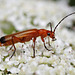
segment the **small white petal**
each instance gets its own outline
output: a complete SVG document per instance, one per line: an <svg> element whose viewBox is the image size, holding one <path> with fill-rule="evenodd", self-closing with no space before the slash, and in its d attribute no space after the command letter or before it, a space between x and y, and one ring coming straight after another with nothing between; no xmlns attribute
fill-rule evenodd
<svg viewBox="0 0 75 75"><path fill-rule="evenodd" d="M10 71L12 73L17 73L21 70L19 68L13 67L7 70Z"/></svg>

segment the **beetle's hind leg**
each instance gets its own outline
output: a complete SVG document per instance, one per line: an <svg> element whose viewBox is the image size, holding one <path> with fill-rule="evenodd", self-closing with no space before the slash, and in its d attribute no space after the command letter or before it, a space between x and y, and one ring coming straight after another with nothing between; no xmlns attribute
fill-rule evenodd
<svg viewBox="0 0 75 75"><path fill-rule="evenodd" d="M13 53L9 59L10 60L12 58L16 51L16 48L14 44L14 49Z"/></svg>
<svg viewBox="0 0 75 75"><path fill-rule="evenodd" d="M13 47L13 44L9 49L8 53L10 53L10 52ZM13 50L12 49L12 51L13 51Z"/></svg>
<svg viewBox="0 0 75 75"><path fill-rule="evenodd" d="M14 44L15 44L14 41L15 40L19 40L20 42L20 39L14 36L12 36L12 45L10 49L13 47L14 47L14 49L13 53L9 59L10 60L12 58L16 51L16 48Z"/></svg>
<svg viewBox="0 0 75 75"><path fill-rule="evenodd" d="M11 50L13 47L13 45L12 45L9 50Z"/></svg>

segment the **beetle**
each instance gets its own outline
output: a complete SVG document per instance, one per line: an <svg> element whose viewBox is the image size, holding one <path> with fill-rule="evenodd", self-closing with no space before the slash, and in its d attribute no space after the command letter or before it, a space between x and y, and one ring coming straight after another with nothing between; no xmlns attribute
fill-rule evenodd
<svg viewBox="0 0 75 75"><path fill-rule="evenodd" d="M35 44L36 38L40 36L43 43L44 43L44 48L45 46L46 50L51 51L51 49L49 49L46 47L44 38L48 36L53 39L51 40L54 41L56 40L55 35L55 31L56 29L63 20L69 16L75 14L75 12L72 12L74 13L69 14L59 21L57 25L55 27L53 31L52 30L52 25L50 21L48 24L49 26L50 24L50 28L51 30L50 31L45 29L32 29L20 32L19 32L5 36L1 37L0 40L0 46L7 46L12 45L11 48L11 50L13 46L14 48L14 50L10 58L10 60L15 53L16 49L16 48L14 44L19 42L23 43L28 42L28 41L33 40L33 57L35 57ZM33 38L34 39L32 39L32 38ZM48 39L48 41L49 41L49 40ZM49 44L50 46L50 43Z"/></svg>

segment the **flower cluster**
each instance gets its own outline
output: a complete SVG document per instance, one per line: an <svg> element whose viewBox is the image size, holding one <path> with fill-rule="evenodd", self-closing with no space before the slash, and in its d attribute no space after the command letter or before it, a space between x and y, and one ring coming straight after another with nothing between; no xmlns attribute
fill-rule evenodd
<svg viewBox="0 0 75 75"><path fill-rule="evenodd" d="M33 55L33 46L32 48L33 41L26 42L25 44L21 43L19 43L15 44L16 50L16 52L14 56L9 60L9 56L10 57L12 53L14 48L11 50L9 50L11 46L5 47L0 47L0 75L7 75L5 74L14 75L75 75L75 38L74 34L75 34L73 31L69 31L65 26L65 25L68 26L68 25L71 26L72 24L72 20L74 20L75 18L74 16L72 16L62 23L56 31L55 35L56 35L57 40L53 42L52 42L50 38L51 47L48 46L48 40L47 36L45 39L46 43L46 45L49 49L52 48L52 51L48 51L44 48L43 43L40 38L40 37L37 38L36 43L36 48L35 46L36 52L36 57L34 58L30 57ZM0 7L0 21L6 20L4 21L9 21L15 26L16 30L21 31L26 29L39 28L49 29L49 26L47 26L48 21L53 23L53 27L66 15L72 12L73 12L73 8L69 7L67 3L67 2L63 1L65 0L55 3L57 2L49 1L39 1L35 0L35 1L18 0L1 0ZM1 38L2 34L4 35L0 28L0 36ZM0 25L1 27L1 23Z"/></svg>

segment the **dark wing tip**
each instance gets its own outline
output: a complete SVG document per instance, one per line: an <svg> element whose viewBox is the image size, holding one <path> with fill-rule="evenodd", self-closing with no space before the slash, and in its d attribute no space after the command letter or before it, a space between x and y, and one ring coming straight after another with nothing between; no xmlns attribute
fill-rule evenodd
<svg viewBox="0 0 75 75"><path fill-rule="evenodd" d="M5 42L5 37L1 37L0 40L1 43L5 43L6 41Z"/></svg>

